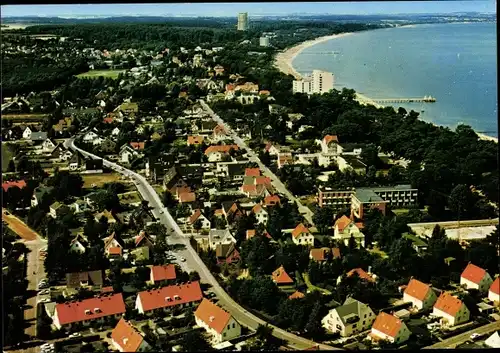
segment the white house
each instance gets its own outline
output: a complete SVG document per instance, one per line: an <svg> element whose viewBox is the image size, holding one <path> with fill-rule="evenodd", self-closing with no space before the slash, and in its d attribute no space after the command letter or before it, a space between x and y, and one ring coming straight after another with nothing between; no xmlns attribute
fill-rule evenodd
<svg viewBox="0 0 500 353"><path fill-rule="evenodd" d="M392 343L400 344L408 340L411 334L411 332L406 325L402 320L392 315L382 312L380 312L373 324L370 335L370 338L375 341L378 340L386 340Z"/></svg>
<svg viewBox="0 0 500 353"><path fill-rule="evenodd" d="M32 131L28 125L24 130L22 135L23 139L30 139L31 137Z"/></svg>
<svg viewBox="0 0 500 353"><path fill-rule="evenodd" d="M112 130L111 134L113 137L117 137L119 135L120 131L121 130L117 127L116 127Z"/></svg>
<svg viewBox="0 0 500 353"><path fill-rule="evenodd" d="M469 321L470 316L470 312L466 305L459 299L453 296L449 293L443 292L438 299L433 308L432 314L435 316L441 317L441 323L445 326L454 326Z"/></svg>
<svg viewBox="0 0 500 353"><path fill-rule="evenodd" d="M81 240L79 236L78 236L72 240L70 244L69 252L73 252L82 254L86 252L86 247L83 245Z"/></svg>
<svg viewBox="0 0 500 353"><path fill-rule="evenodd" d="M93 143L93 141L99 137L96 132L91 130L85 134L83 138L83 142L88 143Z"/></svg>
<svg viewBox="0 0 500 353"><path fill-rule="evenodd" d="M42 144L42 151L45 152L50 152L57 146L51 140L47 138Z"/></svg>
<svg viewBox="0 0 500 353"><path fill-rule="evenodd" d="M140 155L139 152L138 152L128 145L123 145L119 151L120 161L124 163L129 163L136 157Z"/></svg>
<svg viewBox="0 0 500 353"><path fill-rule="evenodd" d="M431 287L431 286L420 281L416 279L412 278L404 292L403 297L404 302L411 302L414 308L421 310L427 309L433 306L437 299L437 295Z"/></svg>
<svg viewBox="0 0 500 353"><path fill-rule="evenodd" d="M361 223L356 223L344 215L335 222L334 227L334 239L343 242L347 246L352 235L357 244L365 245L365 235L361 232L360 228L362 227Z"/></svg>
<svg viewBox="0 0 500 353"><path fill-rule="evenodd" d="M500 277L497 277L493 282L490 287L489 289L488 298L489 300L498 304L500 303Z"/></svg>
<svg viewBox="0 0 500 353"><path fill-rule="evenodd" d="M343 305L330 310L328 314L322 319L322 326L327 330L334 333L339 332L341 336L346 337L362 332L370 328L376 316L369 306L354 299L349 297L346 300Z"/></svg>
<svg viewBox="0 0 500 353"><path fill-rule="evenodd" d="M228 229L219 230L217 229L211 229L208 238L210 250L211 249L215 251L218 245L227 245L232 244L230 243L236 244L236 239L233 237Z"/></svg>
<svg viewBox="0 0 500 353"><path fill-rule="evenodd" d="M483 269L471 263L470 262L462 273L460 279L460 285L464 285L468 289L476 289L482 293L486 293L490 287L493 281L489 274Z"/></svg>
<svg viewBox="0 0 500 353"><path fill-rule="evenodd" d="M262 224L267 225L268 220L269 216L268 212L266 211L262 205L258 204L257 204L252 208L252 212L254 213L258 224Z"/></svg>
<svg viewBox="0 0 500 353"><path fill-rule="evenodd" d="M212 343L213 345L236 338L241 336L241 326L229 313L207 299L204 298L194 313L196 324L200 327L204 328L212 337Z"/></svg>
<svg viewBox="0 0 500 353"><path fill-rule="evenodd" d="M196 209L189 219L189 223L193 226L196 222L200 221L201 225L201 229L206 230L210 230L211 226L211 224L210 220L201 213L201 210L197 209Z"/></svg>
<svg viewBox="0 0 500 353"><path fill-rule="evenodd" d="M121 352L142 352L149 351L151 347L141 334L131 323L127 321L122 317L116 326L111 333L111 341L115 349Z"/></svg>
<svg viewBox="0 0 500 353"><path fill-rule="evenodd" d="M301 223L292 231L292 240L295 244L300 245L310 246L314 246L314 237L310 232L308 228L306 227Z"/></svg>
<svg viewBox="0 0 500 353"><path fill-rule="evenodd" d="M336 135L327 135L321 140L320 144L322 152L322 154L328 155L330 154L336 156L340 155L341 154L343 149L342 148L339 144L339 143L338 139Z"/></svg>

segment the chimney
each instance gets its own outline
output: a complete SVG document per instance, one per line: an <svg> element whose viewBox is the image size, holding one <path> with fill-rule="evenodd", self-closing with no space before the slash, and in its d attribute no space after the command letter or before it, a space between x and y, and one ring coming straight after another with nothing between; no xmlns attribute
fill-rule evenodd
<svg viewBox="0 0 500 353"><path fill-rule="evenodd" d="M123 344L126 345L128 341L128 338L124 338L123 340Z"/></svg>
<svg viewBox="0 0 500 353"><path fill-rule="evenodd" d="M371 268L373 267L369 266L368 265L368 269L367 273L371 274Z"/></svg>
<svg viewBox="0 0 500 353"><path fill-rule="evenodd" d="M215 317L214 316L210 316L209 321L212 322L214 321Z"/></svg>

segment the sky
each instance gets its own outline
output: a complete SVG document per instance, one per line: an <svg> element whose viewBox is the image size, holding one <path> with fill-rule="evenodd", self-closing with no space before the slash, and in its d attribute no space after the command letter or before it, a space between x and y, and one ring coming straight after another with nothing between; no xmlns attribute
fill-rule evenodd
<svg viewBox="0 0 500 353"><path fill-rule="evenodd" d="M249 16L256 15L318 14L351 14L366 15L371 14L436 13L471 12L496 13L496 5L494 0L471 0L467 1L437 1L363 2L296 2L290 3L284 2L220 3L133 4L84 4L78 5L74 4L62 5L5 5L1 6L2 17L22 16L67 17L94 16L223 16L234 17L239 12L248 12Z"/></svg>

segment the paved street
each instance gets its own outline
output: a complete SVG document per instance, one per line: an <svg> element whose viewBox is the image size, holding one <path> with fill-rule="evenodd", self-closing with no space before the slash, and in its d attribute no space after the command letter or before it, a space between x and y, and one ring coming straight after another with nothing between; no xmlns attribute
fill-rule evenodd
<svg viewBox="0 0 500 353"><path fill-rule="evenodd" d="M276 189L276 190L284 195L290 200L294 202L298 205L299 211L310 224L314 225L312 220L313 212L307 207L303 206L301 202L291 193L287 190L285 185L272 172L268 167L263 164L256 153L251 149L247 145L214 111L207 105L203 99L200 99L200 104L210 115L214 120L223 126L239 147L247 152L250 161L257 163L264 176L270 177L273 185Z"/></svg>
<svg viewBox="0 0 500 353"><path fill-rule="evenodd" d="M492 323L487 324L478 328L473 329L466 332L453 337L449 338L430 346L423 348L426 349L451 348L455 348L459 345L464 343L469 340L470 340L470 336L474 333L489 335L498 330L500 330L500 320Z"/></svg>
<svg viewBox="0 0 500 353"><path fill-rule="evenodd" d="M173 242L178 242L186 246L187 251L183 252L184 256L189 267L198 272L201 278L202 282L209 283L219 299L219 304L232 314L235 319L241 324L252 329L256 329L260 323L266 325L266 322L245 310L237 303L225 292L194 250L189 243L188 237L183 235L181 230L168 211L163 205L159 197L156 192L143 176L109 161L103 159L104 165L133 178L138 182L138 189L143 197L154 209L153 214L158 218L161 223L166 225L174 230L173 234L166 238ZM297 336L272 325L274 336L287 341L296 349L303 349L311 347L318 344L310 340ZM65 142L66 146L78 151L87 157L100 158L79 148L74 145L74 139L70 139ZM336 348L321 344L321 349L330 350L336 350ZM159 214L161 209L163 213Z"/></svg>

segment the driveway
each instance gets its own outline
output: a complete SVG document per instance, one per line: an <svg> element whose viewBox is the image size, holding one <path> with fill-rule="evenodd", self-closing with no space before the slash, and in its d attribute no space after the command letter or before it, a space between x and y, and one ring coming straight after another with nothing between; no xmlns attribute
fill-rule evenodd
<svg viewBox="0 0 500 353"><path fill-rule="evenodd" d="M134 172L109 161L103 159L104 165L118 171L126 176L130 176L135 179L139 191L145 200L154 208L153 215L159 219L160 223L164 224L173 229L175 235L172 237L186 246L185 259L190 268L198 272L202 281L212 285L212 289L216 294L219 299L220 305L224 306L240 324L255 330L259 324L266 325L268 323L248 312L237 303L225 292L189 243L189 237L184 235L175 221L163 204L153 187L148 183L144 177ZM293 334L272 325L270 325L273 329L273 335L290 343L294 348L299 349L309 348L318 344L310 340ZM65 146L78 151L84 155L94 158L100 158L81 149L75 146L74 139L69 139L65 142ZM320 349L331 350L337 350L337 348L326 345L320 344ZM164 211L160 214L160 210Z"/></svg>

